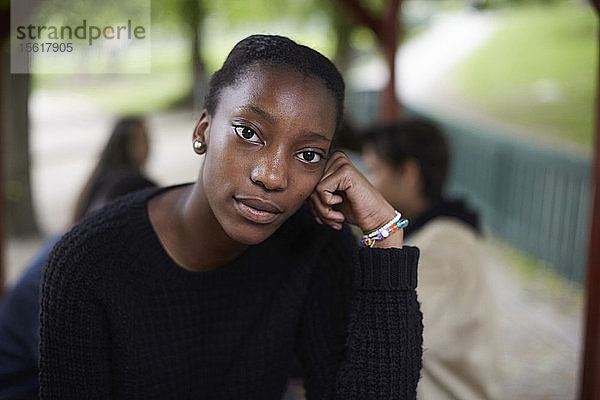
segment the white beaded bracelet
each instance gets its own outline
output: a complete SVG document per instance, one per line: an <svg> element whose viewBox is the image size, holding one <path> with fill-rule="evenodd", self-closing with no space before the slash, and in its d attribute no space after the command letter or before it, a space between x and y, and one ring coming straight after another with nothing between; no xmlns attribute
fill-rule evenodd
<svg viewBox="0 0 600 400"><path fill-rule="evenodd" d="M390 221L382 227L366 235L365 234L359 243L364 246L373 247L377 240L383 240L388 237L393 233L404 227L408 226L408 219L401 219L401 213L395 210L395 217Z"/></svg>

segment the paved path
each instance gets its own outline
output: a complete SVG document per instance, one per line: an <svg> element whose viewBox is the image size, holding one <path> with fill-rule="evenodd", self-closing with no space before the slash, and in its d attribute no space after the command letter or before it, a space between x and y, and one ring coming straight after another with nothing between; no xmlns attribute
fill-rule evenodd
<svg viewBox="0 0 600 400"><path fill-rule="evenodd" d="M439 97L438 87L440 82L450 70L487 40L496 28L495 18L491 15L477 12L454 12L452 13L442 13L432 17L430 28L404 43L399 49L396 56L397 92L402 101L413 104L429 104L435 99ZM382 60L375 59L356 66L349 71L347 78L349 85L356 90L380 90L388 79L388 75L385 65Z"/></svg>
<svg viewBox="0 0 600 400"><path fill-rule="evenodd" d="M496 23L493 15L472 11L468 11L456 13L445 13L434 16L430 28L421 34L410 40L401 47L397 55L397 81L396 89L401 99L413 105L428 105L439 97L440 93L439 87L448 73L466 57L484 43L494 32L496 28Z"/></svg>
<svg viewBox="0 0 600 400"><path fill-rule="evenodd" d="M509 253L503 251L501 246L493 241L487 244L492 286L497 304L498 328L498 342L501 353L499 362L502 375L503 399L518 400L522 399L543 400L566 400L575 399L579 382L580 359L583 327L582 292L580 288L554 278L543 270L531 276L524 276L516 271Z"/></svg>

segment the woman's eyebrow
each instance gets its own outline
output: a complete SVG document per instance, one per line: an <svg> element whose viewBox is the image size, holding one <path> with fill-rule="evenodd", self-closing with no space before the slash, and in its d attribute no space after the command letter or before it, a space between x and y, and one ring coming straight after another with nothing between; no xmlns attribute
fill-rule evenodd
<svg viewBox="0 0 600 400"><path fill-rule="evenodd" d="M308 135L310 139L313 139L325 141L329 143L333 140L332 139L324 135L318 133L312 132L308 132Z"/></svg>
<svg viewBox="0 0 600 400"><path fill-rule="evenodd" d="M268 122L273 123L275 122L275 117L259 107L252 105L246 105L239 107L239 111L240 110L250 111L256 114L267 120ZM321 140L329 143L333 140L325 135L310 131L306 133L310 139Z"/></svg>
<svg viewBox="0 0 600 400"><path fill-rule="evenodd" d="M257 114L267 120L268 122L273 123L275 122L275 118L272 115L258 107L251 105L247 105L239 108L241 110L245 110L253 112Z"/></svg>

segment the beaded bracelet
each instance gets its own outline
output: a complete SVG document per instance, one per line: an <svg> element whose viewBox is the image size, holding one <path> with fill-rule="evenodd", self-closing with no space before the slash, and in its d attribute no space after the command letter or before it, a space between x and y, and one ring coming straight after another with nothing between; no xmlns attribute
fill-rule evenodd
<svg viewBox="0 0 600 400"><path fill-rule="evenodd" d="M373 247L377 240L382 240L388 237L393 233L404 227L408 226L408 219L401 219L401 213L395 210L395 217L385 225L369 234L363 236L363 237L359 243L363 246Z"/></svg>

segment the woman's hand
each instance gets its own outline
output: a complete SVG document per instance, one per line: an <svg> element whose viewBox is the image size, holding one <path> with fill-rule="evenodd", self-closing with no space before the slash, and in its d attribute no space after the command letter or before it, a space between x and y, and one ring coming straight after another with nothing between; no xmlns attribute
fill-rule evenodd
<svg viewBox="0 0 600 400"><path fill-rule="evenodd" d="M394 217L395 213L394 209L383 197L353 165L344 153L336 152L329 157L323 176L308 200L309 205L318 223L327 224L336 229L341 229L343 221L358 226L366 234L382 227ZM375 247L402 247L402 229L383 240L375 242Z"/></svg>

